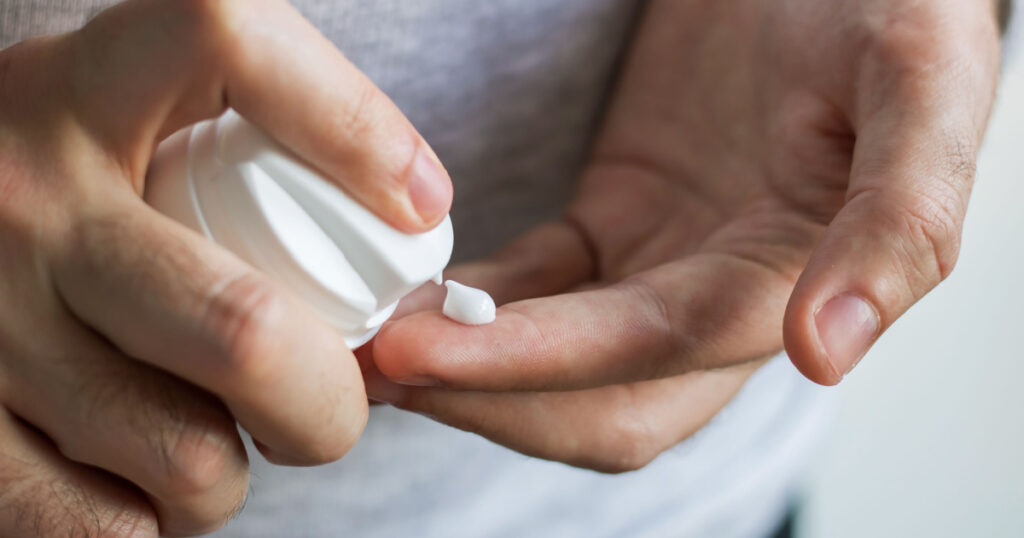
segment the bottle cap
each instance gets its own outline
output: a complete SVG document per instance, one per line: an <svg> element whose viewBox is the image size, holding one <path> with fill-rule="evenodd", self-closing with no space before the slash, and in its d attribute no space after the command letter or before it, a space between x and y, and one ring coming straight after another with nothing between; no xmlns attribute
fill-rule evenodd
<svg viewBox="0 0 1024 538"><path fill-rule="evenodd" d="M205 121L174 134L159 146L148 173L144 197L151 206L226 248L287 287L341 331L351 349L368 341L395 310L398 300L428 280L438 280L452 253L453 231L449 216L433 230L418 234L405 234L391 227L257 127L230 110L216 120Z"/></svg>

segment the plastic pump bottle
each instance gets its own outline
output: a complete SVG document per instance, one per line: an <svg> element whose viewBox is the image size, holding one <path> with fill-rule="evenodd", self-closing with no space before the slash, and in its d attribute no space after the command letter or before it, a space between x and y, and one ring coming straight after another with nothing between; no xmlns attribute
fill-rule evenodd
<svg viewBox="0 0 1024 538"><path fill-rule="evenodd" d="M149 170L144 198L152 207L226 248L286 286L344 334L346 343L353 349L370 340L394 311L399 299L430 279L439 282L453 250L453 233L450 217L429 232L408 235L392 228L252 124L231 110L217 119L200 123L174 134L159 146Z"/></svg>

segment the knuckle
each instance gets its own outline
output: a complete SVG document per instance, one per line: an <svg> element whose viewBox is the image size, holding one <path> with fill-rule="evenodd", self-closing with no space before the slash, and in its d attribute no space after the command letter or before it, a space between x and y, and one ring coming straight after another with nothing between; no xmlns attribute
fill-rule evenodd
<svg viewBox="0 0 1024 538"><path fill-rule="evenodd" d="M676 322L671 306L654 286L641 278L631 278L622 282L621 287L627 293L635 294L639 304L648 304L648 315L635 321L643 333L651 336L648 349L642 350L644 355L649 359L646 363L650 369L643 378L660 378L676 375L693 366L684 352L688 345Z"/></svg>
<svg viewBox="0 0 1024 538"><path fill-rule="evenodd" d="M69 459L109 470L124 477L171 507L164 523L185 529L204 528L222 525L243 500L247 483L247 461L233 419L227 409L213 396L164 376L140 377L138 371L113 371L105 369L75 388L68 404L80 406L79 414L68 427L52 437L61 453ZM112 521L112 528L128 530L130 522ZM101 444L96 442L96 431L104 432Z"/></svg>
<svg viewBox="0 0 1024 538"><path fill-rule="evenodd" d="M129 508L123 508L111 514L100 527L97 536L104 538L148 538L157 536L158 530L155 516L148 511L144 512Z"/></svg>
<svg viewBox="0 0 1024 538"><path fill-rule="evenodd" d="M949 276L955 266L959 252L962 216L962 204L955 194L930 193L917 193L908 201L903 203L899 223L909 239L909 263L917 268L932 286Z"/></svg>
<svg viewBox="0 0 1024 538"><path fill-rule="evenodd" d="M957 40L950 37L958 34L949 13L942 7L926 3L920 3L911 7L893 11L887 19L876 27L871 33L869 42L875 57L881 65L902 72L920 72L938 64L963 56Z"/></svg>
<svg viewBox="0 0 1024 538"><path fill-rule="evenodd" d="M265 364L272 354L264 352L269 345L276 326L285 314L287 300L274 284L254 273L247 272L228 279L211 294L202 322L205 329L213 338L221 364L229 373L247 378L252 377L259 378L270 365Z"/></svg>
<svg viewBox="0 0 1024 538"><path fill-rule="evenodd" d="M646 420L631 410L614 413L605 425L603 438L607 444L603 451L604 455L597 470L608 473L620 473L638 470L652 462L660 453L658 438Z"/></svg>
<svg viewBox="0 0 1024 538"><path fill-rule="evenodd" d="M192 24L208 31L227 29L231 28L231 21L239 14L242 7L237 0L174 0L169 4L184 14Z"/></svg>
<svg viewBox="0 0 1024 538"><path fill-rule="evenodd" d="M230 60L242 49L238 46L242 37L240 20L253 6L246 7L243 0L175 0L169 3L181 16L184 23L184 32L209 49L216 58Z"/></svg>
<svg viewBox="0 0 1024 538"><path fill-rule="evenodd" d="M155 440L163 464L167 494L176 498L188 498L206 495L214 491L222 492L226 485L228 490L238 490L231 482L238 482L237 470L242 457L237 446L234 423L226 417L206 412L193 412L180 420L177 426L159 434ZM235 495L231 499L221 495L217 499L230 504L238 502L238 491L232 491Z"/></svg>
<svg viewBox="0 0 1024 538"><path fill-rule="evenodd" d="M61 265L74 270L77 276L90 279L96 276L113 272L122 264L131 264L141 257L143 249L125 248L111 248L112 245L130 245L137 242L134 230L137 223L133 215L119 210L108 210L96 207L93 201L86 199L67 223L67 232L54 246Z"/></svg>
<svg viewBox="0 0 1024 538"><path fill-rule="evenodd" d="M940 161L939 172L937 179L941 185L950 191L950 198L956 199L965 206L966 200L959 199L958 193L967 192L973 182L977 167L977 145L967 135L956 133L949 133L941 143L946 148L939 156Z"/></svg>
<svg viewBox="0 0 1024 538"><path fill-rule="evenodd" d="M366 79L354 83L351 89L352 94L340 116L338 126L339 130L346 137L353 140L373 139L373 134L381 122L379 111L385 109L385 97L382 91Z"/></svg>

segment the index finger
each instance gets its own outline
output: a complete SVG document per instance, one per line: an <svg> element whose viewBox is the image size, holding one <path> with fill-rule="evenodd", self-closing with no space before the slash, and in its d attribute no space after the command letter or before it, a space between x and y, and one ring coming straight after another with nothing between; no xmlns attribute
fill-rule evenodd
<svg viewBox="0 0 1024 538"><path fill-rule="evenodd" d="M303 465L324 463L338 459L354 444L367 420L367 405L357 365L341 334L279 287L228 252L151 210L131 193L114 192L106 208L92 212L75 230L68 247L54 256L53 279L60 296L71 311L127 355L171 373L220 397L243 427L258 441L265 456L278 463Z"/></svg>
<svg viewBox="0 0 1024 538"><path fill-rule="evenodd" d="M389 378L401 383L425 386L436 385L468 390L503 391L571 390L673 376L695 370L726 366L754 360L781 349L781 318L794 277L750 261L726 254L698 254L638 275L617 284L594 290L515 302L500 307L494 324L465 327L434 312L421 312L385 325L374 343L373 354L378 369Z"/></svg>

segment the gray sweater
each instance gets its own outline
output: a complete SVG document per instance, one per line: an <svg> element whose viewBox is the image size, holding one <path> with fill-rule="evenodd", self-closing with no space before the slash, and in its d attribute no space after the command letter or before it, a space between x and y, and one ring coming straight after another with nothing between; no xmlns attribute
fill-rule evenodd
<svg viewBox="0 0 1024 538"><path fill-rule="evenodd" d="M377 407L358 446L341 462L312 470L271 467L253 451L253 491L243 514L218 535L255 537L340 536L708 536L723 537L760 536L784 511L795 475L828 408L819 404L823 394L801 379L782 356L758 373L730 406L702 431L639 472L610 477L524 457L479 438L394 409ZM483 256L533 224L558 215L568 200L637 7L636 0L298 0L294 3L391 97L428 139L452 174L455 186L456 259ZM0 0L0 47L30 36L75 28L112 0Z"/></svg>

